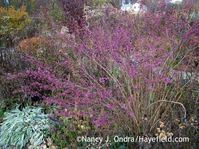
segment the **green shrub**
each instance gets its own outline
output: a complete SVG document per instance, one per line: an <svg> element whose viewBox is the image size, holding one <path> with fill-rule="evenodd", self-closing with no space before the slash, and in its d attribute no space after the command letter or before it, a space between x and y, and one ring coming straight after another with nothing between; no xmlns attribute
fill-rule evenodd
<svg viewBox="0 0 199 149"><path fill-rule="evenodd" d="M62 10L59 6L55 0L52 0L52 3L50 11L50 15L52 16L53 20L57 22L65 20L62 18L64 18L64 14Z"/></svg>
<svg viewBox="0 0 199 149"><path fill-rule="evenodd" d="M50 122L48 116L48 115L43 113L42 108L38 107L26 107L21 110L20 110L18 106L17 108L9 112L5 113L5 117L3 122L1 126L0 139L0 145L7 145L5 146L13 145L21 149L22 148L28 143L33 144L31 145L37 146L43 143L44 142L44 138L48 135L48 131L50 126L49 124Z"/></svg>

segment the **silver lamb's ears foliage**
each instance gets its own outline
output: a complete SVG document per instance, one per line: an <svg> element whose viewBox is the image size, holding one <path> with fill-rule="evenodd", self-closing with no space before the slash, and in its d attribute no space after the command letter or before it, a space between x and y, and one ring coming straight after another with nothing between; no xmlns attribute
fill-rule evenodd
<svg viewBox="0 0 199 149"><path fill-rule="evenodd" d="M50 126L50 121L47 114L44 113L42 108L40 107L30 107L28 106L20 110L18 105L14 110L12 110L9 112L5 113L5 117L3 123L1 124L0 139L0 145L7 145L5 146L13 145L21 149L21 148L25 147L27 143L30 143L36 147L37 146L43 143L45 138L48 134L48 133Z"/></svg>

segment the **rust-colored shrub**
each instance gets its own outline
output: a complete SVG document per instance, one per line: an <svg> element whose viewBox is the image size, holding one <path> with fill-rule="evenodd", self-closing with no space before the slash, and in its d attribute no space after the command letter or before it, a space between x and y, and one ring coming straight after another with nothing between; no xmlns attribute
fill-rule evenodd
<svg viewBox="0 0 199 149"><path fill-rule="evenodd" d="M18 50L22 52L31 53L35 53L44 51L43 50L43 48L48 47L49 47L49 42L47 38L46 37L38 36L39 37L34 37L22 40L19 44L18 46Z"/></svg>

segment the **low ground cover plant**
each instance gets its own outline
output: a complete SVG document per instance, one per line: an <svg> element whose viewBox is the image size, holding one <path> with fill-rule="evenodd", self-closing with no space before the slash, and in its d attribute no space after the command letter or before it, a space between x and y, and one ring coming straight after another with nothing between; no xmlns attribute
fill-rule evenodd
<svg viewBox="0 0 199 149"><path fill-rule="evenodd" d="M0 138L0 145L3 146L7 146L7 147L12 145L17 147L18 148L23 148L29 143L35 146L36 147L44 142L44 140L47 136L50 128L50 121L48 117L48 115L43 113L42 108L38 107L27 107L20 109L19 106L15 109L9 112L5 113L4 121L1 125Z"/></svg>

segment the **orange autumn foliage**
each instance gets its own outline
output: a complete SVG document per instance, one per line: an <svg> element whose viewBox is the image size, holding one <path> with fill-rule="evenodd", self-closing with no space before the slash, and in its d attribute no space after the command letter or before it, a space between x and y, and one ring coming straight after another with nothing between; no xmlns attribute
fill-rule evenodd
<svg viewBox="0 0 199 149"><path fill-rule="evenodd" d="M9 35L11 35L23 30L30 22L31 21L27 12L25 6L23 6L19 9L17 9L13 7L6 8L2 7L0 7L0 36Z"/></svg>
<svg viewBox="0 0 199 149"><path fill-rule="evenodd" d="M45 38L47 37L37 36L39 37L34 37L22 40L19 44L18 46L18 50L22 52L30 53L34 53L41 52L46 48L48 48L50 44L49 39Z"/></svg>

